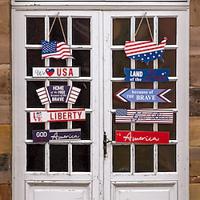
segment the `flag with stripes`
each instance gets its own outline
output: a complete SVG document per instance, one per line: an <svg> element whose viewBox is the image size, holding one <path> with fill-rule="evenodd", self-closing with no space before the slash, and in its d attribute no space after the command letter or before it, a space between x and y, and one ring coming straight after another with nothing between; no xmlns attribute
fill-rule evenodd
<svg viewBox="0 0 200 200"><path fill-rule="evenodd" d="M173 111L167 110L145 110L121 109L116 109L115 122L118 123L157 123L168 124L172 124L173 122Z"/></svg>
<svg viewBox="0 0 200 200"><path fill-rule="evenodd" d="M42 59L49 58L62 59L73 58L71 54L69 46L64 42L49 41L49 42L44 40L42 42L41 40L42 48Z"/></svg>
<svg viewBox="0 0 200 200"><path fill-rule="evenodd" d="M51 85L49 86L40 88L36 90L37 93L40 100L43 106L44 105L50 103L66 103L75 104L81 90L81 89L76 87L70 86L61 86Z"/></svg>
<svg viewBox="0 0 200 200"><path fill-rule="evenodd" d="M166 45L167 39L168 38L164 38L160 43L161 44L156 44L155 42L147 41L126 41L125 44L124 50L127 57L132 59L141 61L147 63L156 59L164 59L162 58L163 54L163 51Z"/></svg>

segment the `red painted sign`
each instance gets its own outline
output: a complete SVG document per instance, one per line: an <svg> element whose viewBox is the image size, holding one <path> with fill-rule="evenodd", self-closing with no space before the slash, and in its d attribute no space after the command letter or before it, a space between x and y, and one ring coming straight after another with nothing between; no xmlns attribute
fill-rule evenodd
<svg viewBox="0 0 200 200"><path fill-rule="evenodd" d="M130 131L116 130L115 134L115 138L116 142L130 143L143 144L168 144L169 142L169 136L170 136L169 132L164 132L146 131Z"/></svg>

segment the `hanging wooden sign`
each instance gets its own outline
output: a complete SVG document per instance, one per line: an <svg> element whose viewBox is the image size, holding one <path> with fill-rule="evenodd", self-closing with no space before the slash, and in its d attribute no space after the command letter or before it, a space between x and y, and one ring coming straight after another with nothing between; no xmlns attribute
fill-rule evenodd
<svg viewBox="0 0 200 200"><path fill-rule="evenodd" d="M154 110L145 110L121 109L116 109L115 122L118 123L148 123L152 124L153 123L172 124L173 122L173 111L167 110L160 110L162 109Z"/></svg>
<svg viewBox="0 0 200 200"><path fill-rule="evenodd" d="M49 86L40 88L36 90L37 93L42 104L43 105L50 103L68 103L75 104L81 90L80 88L64 85L51 85Z"/></svg>
<svg viewBox="0 0 200 200"><path fill-rule="evenodd" d="M170 91L172 90L170 89L133 89L125 88L117 92L116 96L121 100L124 102L156 102L171 103L171 101L165 97L163 96Z"/></svg>
<svg viewBox="0 0 200 200"><path fill-rule="evenodd" d="M169 81L168 76L169 78L169 69L136 69L124 68L125 80L127 82L155 82L153 81L165 82Z"/></svg>
<svg viewBox="0 0 200 200"><path fill-rule="evenodd" d="M85 109L81 108L77 109L73 109L57 110L37 111L31 112L30 113L30 122L33 123L53 122L58 122L75 121L82 121L86 119Z"/></svg>
<svg viewBox="0 0 200 200"><path fill-rule="evenodd" d="M143 144L168 144L169 142L169 136L170 136L169 132L164 132L146 131L130 131L116 130L115 134L115 138L116 142L128 143Z"/></svg>
<svg viewBox="0 0 200 200"><path fill-rule="evenodd" d="M33 142L47 142L51 140L80 140L81 138L81 129L59 129L55 130L33 130L32 132L32 136Z"/></svg>
<svg viewBox="0 0 200 200"><path fill-rule="evenodd" d="M79 77L79 67L33 67L32 70L32 76L35 78L72 78Z"/></svg>
<svg viewBox="0 0 200 200"><path fill-rule="evenodd" d="M142 62L148 63L151 61L158 59L164 59L162 58L165 46L166 46L167 38L165 38L159 43L161 44L156 44L155 42L147 41L127 41L126 40L124 49L127 57L132 59L141 61Z"/></svg>

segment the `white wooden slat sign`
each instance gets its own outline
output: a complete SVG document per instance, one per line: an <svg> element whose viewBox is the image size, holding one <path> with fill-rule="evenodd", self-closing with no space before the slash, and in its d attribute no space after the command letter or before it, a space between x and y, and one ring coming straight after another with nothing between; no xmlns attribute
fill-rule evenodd
<svg viewBox="0 0 200 200"><path fill-rule="evenodd" d="M84 108L81 108L77 109L72 109L56 110L38 111L30 112L30 122L32 123L36 123L53 122L59 122L76 121L82 121L86 119L86 115L85 110Z"/></svg>
<svg viewBox="0 0 200 200"><path fill-rule="evenodd" d="M79 77L79 67L33 67L32 70L32 76L35 78L72 78Z"/></svg>

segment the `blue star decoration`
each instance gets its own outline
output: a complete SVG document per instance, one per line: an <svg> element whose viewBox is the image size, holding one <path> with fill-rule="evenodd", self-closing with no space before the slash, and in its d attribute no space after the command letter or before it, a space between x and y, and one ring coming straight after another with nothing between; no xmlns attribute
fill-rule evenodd
<svg viewBox="0 0 200 200"><path fill-rule="evenodd" d="M128 57L135 60L138 60L143 62L148 63L156 59L164 60L163 59L163 55L164 51L163 50L160 50L156 51L147 53L139 54L131 56Z"/></svg>

